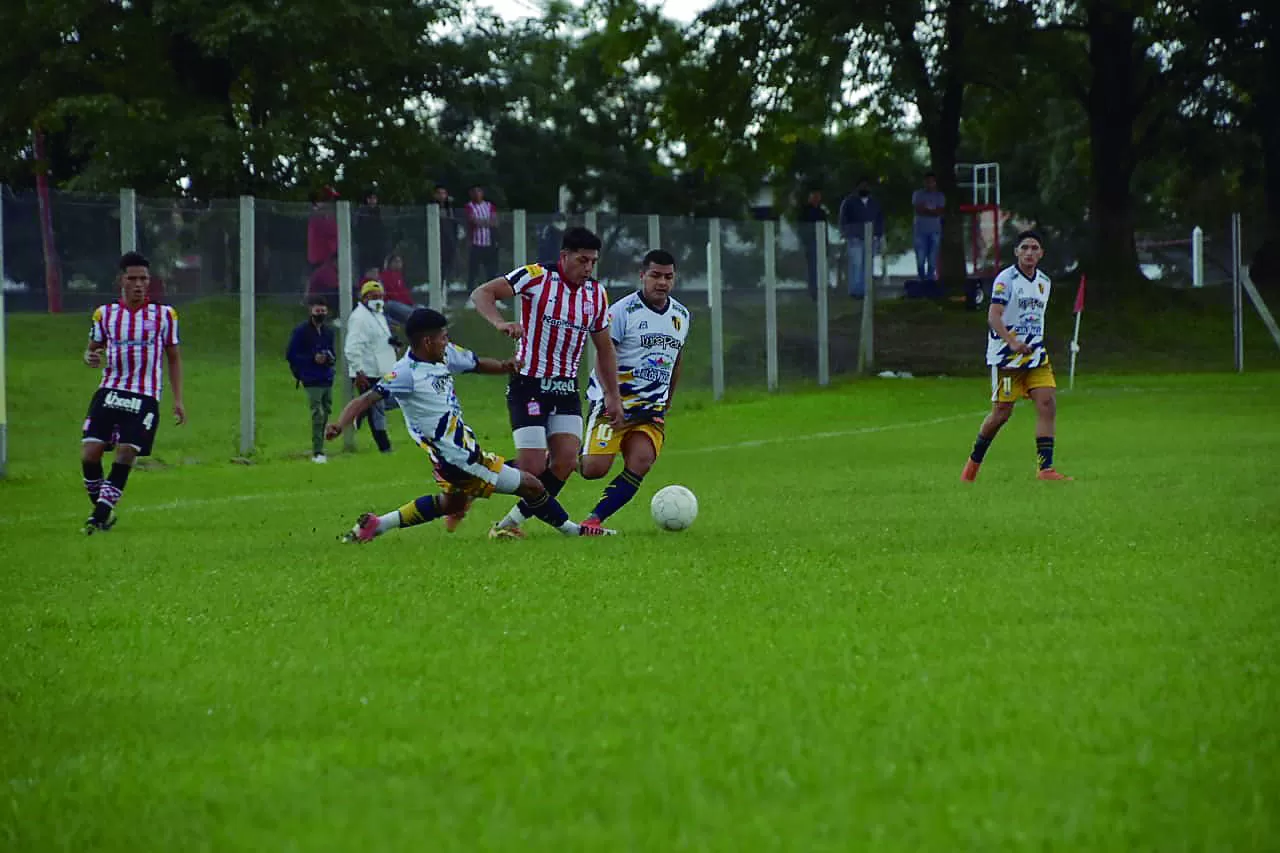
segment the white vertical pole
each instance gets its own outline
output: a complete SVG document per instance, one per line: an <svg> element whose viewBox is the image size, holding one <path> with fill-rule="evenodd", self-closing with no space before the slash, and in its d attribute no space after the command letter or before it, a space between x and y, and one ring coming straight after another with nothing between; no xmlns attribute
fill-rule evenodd
<svg viewBox="0 0 1280 853"><path fill-rule="evenodd" d="M584 224L587 229L599 236L597 229L598 223L598 215L596 210L588 210L584 216ZM584 356L587 360L588 368L595 365L597 353L595 348L594 341L588 338L587 345L584 349ZM600 261L597 261L597 277L599 274ZM601 284L607 286L603 281Z"/></svg>
<svg viewBox="0 0 1280 853"><path fill-rule="evenodd" d="M525 210L517 209L512 212L513 232L513 268L529 262L527 247L527 215Z"/></svg>
<svg viewBox="0 0 1280 853"><path fill-rule="evenodd" d="M239 272L240 306L240 454L244 458L251 454L256 443L255 428L256 419L255 364L256 317L255 302L256 279L255 200L252 196L242 195L239 200L239 242L240 264Z"/></svg>
<svg viewBox="0 0 1280 853"><path fill-rule="evenodd" d="M767 388L771 391L777 391L779 383L779 362L777 316L776 223L772 220L766 220L762 223L764 230L764 269L766 332L766 360Z"/></svg>
<svg viewBox="0 0 1280 853"><path fill-rule="evenodd" d="M598 217L597 211L593 210L585 212L584 219L584 223L586 228L594 233L597 233Z"/></svg>
<svg viewBox="0 0 1280 853"><path fill-rule="evenodd" d="M1243 329L1243 302L1242 283L1241 218L1239 213L1233 213L1231 220L1232 246L1232 293L1234 361L1236 371L1241 374L1244 370Z"/></svg>
<svg viewBox="0 0 1280 853"><path fill-rule="evenodd" d="M815 230L816 275L817 279L817 307L818 381L819 385L829 385L829 315L828 306L829 292L827 246L827 232L825 223L811 223Z"/></svg>
<svg viewBox="0 0 1280 853"><path fill-rule="evenodd" d="M442 265L441 206L437 204L428 204L427 209L427 240L429 303L430 307L443 313L446 306L446 294L443 279Z"/></svg>
<svg viewBox="0 0 1280 853"><path fill-rule="evenodd" d="M1200 288L1204 286L1204 258L1203 231L1200 226L1196 226L1192 233L1192 261L1193 287Z"/></svg>
<svg viewBox="0 0 1280 853"><path fill-rule="evenodd" d="M654 214L650 214L647 221L648 235L648 249L655 249L661 247L661 232L660 219L659 215Z"/></svg>
<svg viewBox="0 0 1280 853"><path fill-rule="evenodd" d="M137 250L136 195L135 190L128 188L123 188L119 191L120 245L121 254Z"/></svg>
<svg viewBox="0 0 1280 853"><path fill-rule="evenodd" d="M342 326L338 342L338 381L342 388L341 398L344 405L352 399L352 385L345 357L345 336L349 330L350 316L353 309L353 271L351 207L349 200L339 200L336 205L338 232L338 264L339 312ZM355 450L355 433L353 428L348 428L344 434L344 448L349 451Z"/></svg>
<svg viewBox="0 0 1280 853"><path fill-rule="evenodd" d="M721 261L721 222L717 217L709 221L708 299L710 310L711 322L712 372L713 398L718 400L723 398L725 387L725 367L724 363Z"/></svg>
<svg viewBox="0 0 1280 853"><path fill-rule="evenodd" d="M6 352L5 332L6 328L6 313L4 284L7 280L5 271L3 206L0 200L0 479L4 479L7 475L8 449L7 445ZM0 199L2 199L5 188L0 184Z"/></svg>

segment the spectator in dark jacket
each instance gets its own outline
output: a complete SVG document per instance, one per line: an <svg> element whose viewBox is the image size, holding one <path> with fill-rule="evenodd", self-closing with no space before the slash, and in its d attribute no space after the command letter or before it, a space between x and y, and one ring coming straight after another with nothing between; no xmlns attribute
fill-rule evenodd
<svg viewBox="0 0 1280 853"><path fill-rule="evenodd" d="M839 227L846 242L849 275L848 284L850 298L862 299L865 295L866 278L872 271L865 268L865 226L869 221L873 226L873 237L872 256L879 252L884 235L885 225L884 213L878 200L872 196L870 180L864 177L858 183L856 193L845 198L839 209Z"/></svg>
<svg viewBox="0 0 1280 853"><path fill-rule="evenodd" d="M536 258L538 263L549 269L555 269L558 265L561 249L561 244L567 224L567 217L562 213L556 213L553 217L551 223L544 227L540 233Z"/></svg>
<svg viewBox="0 0 1280 853"><path fill-rule="evenodd" d="M286 353L292 374L300 385L306 389L311 411L313 463L327 463L324 451L324 429L332 408L332 387L335 376L335 337L332 328L327 325L328 308L324 297L309 297L310 319L294 329Z"/></svg>

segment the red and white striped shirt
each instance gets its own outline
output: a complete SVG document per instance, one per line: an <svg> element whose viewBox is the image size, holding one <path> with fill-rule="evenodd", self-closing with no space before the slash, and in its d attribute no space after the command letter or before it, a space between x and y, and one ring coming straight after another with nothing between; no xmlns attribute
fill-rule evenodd
<svg viewBox="0 0 1280 853"><path fill-rule="evenodd" d="M521 321L524 331L517 352L521 375L537 378L576 378L588 335L608 328L609 320L607 292L597 280L589 279L577 288L562 280L558 270L550 270L538 264L531 264L512 271L505 277L520 299Z"/></svg>
<svg viewBox="0 0 1280 853"><path fill-rule="evenodd" d="M494 244L493 239L492 229L489 225L478 223L496 220L497 210L494 204L486 200L479 202L468 202L465 207L467 219L471 227L471 242L473 246L487 247Z"/></svg>
<svg viewBox="0 0 1280 853"><path fill-rule="evenodd" d="M162 388L162 364L164 347L179 345L177 312L170 306L146 303L135 311L118 302L100 306L94 311L90 337L91 341L105 345L105 360L100 388L132 392L160 400Z"/></svg>

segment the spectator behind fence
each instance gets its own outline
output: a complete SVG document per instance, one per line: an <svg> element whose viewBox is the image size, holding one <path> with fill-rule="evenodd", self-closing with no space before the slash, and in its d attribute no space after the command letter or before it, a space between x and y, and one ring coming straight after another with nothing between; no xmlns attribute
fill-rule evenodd
<svg viewBox="0 0 1280 853"><path fill-rule="evenodd" d="M336 261L338 250L338 233L336 215L333 202L340 195L331 187L325 187L319 194L313 205L307 228L307 259L313 271L330 260Z"/></svg>
<svg viewBox="0 0 1280 853"><path fill-rule="evenodd" d="M384 313L385 293L381 284L375 280L363 282L360 292L360 303L353 309L347 326L344 350L350 377L360 395L368 391L379 378L390 372L398 358L393 337ZM385 402L380 399L367 411L371 432L380 451L387 454L392 449L387 431Z"/></svg>
<svg viewBox="0 0 1280 853"><path fill-rule="evenodd" d="M309 278L307 292L308 300L319 297L326 304L330 312L337 312L339 303L338 296L339 276L336 257L329 259L315 269Z"/></svg>
<svg viewBox="0 0 1280 853"><path fill-rule="evenodd" d="M822 194L820 189L815 188L810 190L805 204L801 209L799 215L801 239L807 262L808 288L811 297L816 300L818 283L817 278L817 232L819 228L825 228L829 218L829 211L822 203Z"/></svg>
<svg viewBox="0 0 1280 853"><path fill-rule="evenodd" d="M312 462L325 463L327 458L324 452L324 428L332 408L332 386L335 375L335 343L333 329L327 325L328 307L321 296L313 296L308 299L310 318L294 329L286 351L286 358L297 384L306 390L311 414Z"/></svg>
<svg viewBox="0 0 1280 853"><path fill-rule="evenodd" d="M404 264L402 256L396 252L386 256L377 278L382 284L387 302L393 302L408 306L414 305L413 297L407 285L403 271Z"/></svg>
<svg viewBox="0 0 1280 853"><path fill-rule="evenodd" d="M916 258L917 276L920 281L936 281L938 277L938 263L945 206L945 197L937 188L936 174L930 171L924 174L924 187L913 192L912 203L915 214L913 225L913 242Z"/></svg>
<svg viewBox="0 0 1280 853"><path fill-rule="evenodd" d="M865 177L859 180L855 194L848 196L842 201L839 211L839 227L846 244L848 255L848 291L851 298L860 299L865 297L867 276L874 273L864 268L865 250L865 225L869 222L873 224L872 256L880 252L885 228L884 214L879 201L872 196L870 180Z"/></svg>
<svg viewBox="0 0 1280 853"><path fill-rule="evenodd" d="M431 203L439 206L440 218L440 248L441 278L446 289L454 270L454 260L460 235L459 225L452 206L452 200L445 185L436 185Z"/></svg>
<svg viewBox="0 0 1280 853"><path fill-rule="evenodd" d="M536 259L537 263L549 269L555 269L559 262L559 256L561 249L561 244L567 224L567 219L564 213L556 213L549 224L540 231Z"/></svg>
<svg viewBox="0 0 1280 853"><path fill-rule="evenodd" d="M470 237L469 243L468 288L473 289L480 284L498 277L498 259L497 230L499 219L496 205L484 199L484 189L477 184L470 189L470 200L466 207L467 225Z"/></svg>
<svg viewBox="0 0 1280 853"><path fill-rule="evenodd" d="M371 187L366 194L364 203L357 211L353 230L358 269L380 266L390 248L379 202L376 187Z"/></svg>

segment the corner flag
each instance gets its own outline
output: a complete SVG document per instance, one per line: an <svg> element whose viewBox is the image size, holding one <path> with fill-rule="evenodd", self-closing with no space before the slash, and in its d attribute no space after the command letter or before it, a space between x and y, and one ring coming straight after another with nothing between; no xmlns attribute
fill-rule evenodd
<svg viewBox="0 0 1280 853"><path fill-rule="evenodd" d="M1082 275L1078 287L1073 310L1075 317L1074 334L1070 345L1071 359L1070 363L1069 390L1073 390L1077 358L1079 350L1079 341L1081 318L1084 309L1086 289L1086 276Z"/></svg>

